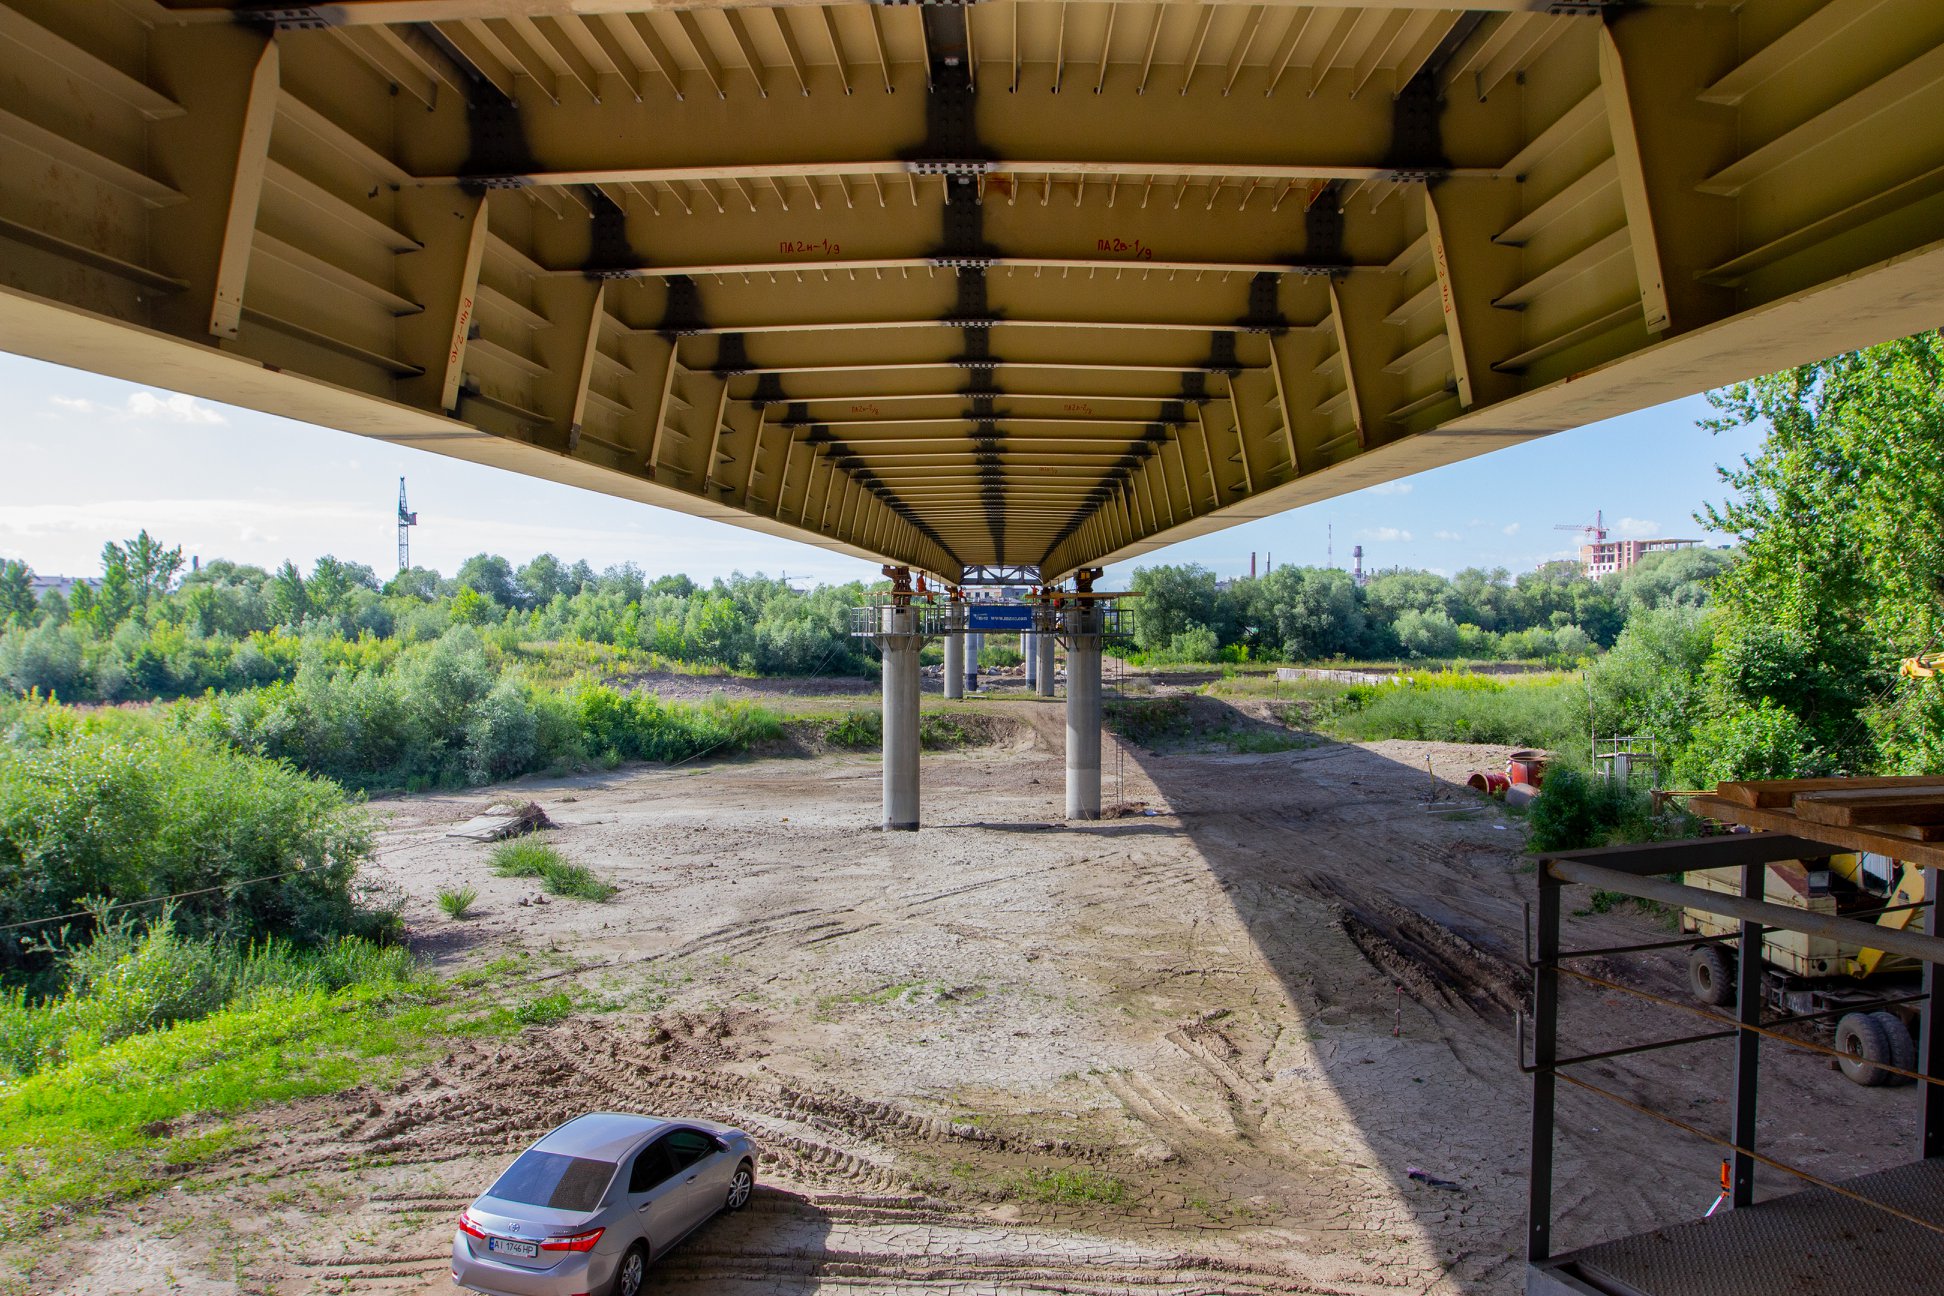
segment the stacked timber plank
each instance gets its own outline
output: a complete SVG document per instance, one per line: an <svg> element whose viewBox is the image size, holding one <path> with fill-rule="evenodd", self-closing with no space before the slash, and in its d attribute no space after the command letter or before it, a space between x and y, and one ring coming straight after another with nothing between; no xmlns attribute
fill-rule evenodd
<svg viewBox="0 0 1944 1296"><path fill-rule="evenodd" d="M1689 807L1698 815L1752 828L1787 833L1825 843L1838 850L1874 852L1930 866L1944 867L1944 778L1927 776L1767 780L1720 783L1713 795L1693 797Z"/></svg>

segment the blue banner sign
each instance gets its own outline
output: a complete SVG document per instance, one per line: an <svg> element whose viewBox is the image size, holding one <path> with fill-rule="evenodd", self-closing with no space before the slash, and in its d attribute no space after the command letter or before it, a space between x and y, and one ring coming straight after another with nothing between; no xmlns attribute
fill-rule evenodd
<svg viewBox="0 0 1944 1296"><path fill-rule="evenodd" d="M974 632L1029 632L1033 630L1034 608L1026 605L997 605L967 604L967 628Z"/></svg>

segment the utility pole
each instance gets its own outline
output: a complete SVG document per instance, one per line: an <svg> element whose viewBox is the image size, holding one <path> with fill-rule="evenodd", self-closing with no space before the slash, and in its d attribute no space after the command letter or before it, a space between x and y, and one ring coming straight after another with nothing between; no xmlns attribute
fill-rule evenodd
<svg viewBox="0 0 1944 1296"><path fill-rule="evenodd" d="M410 566L409 551L409 528L417 525L417 514L408 510L405 478L401 476L399 486L398 509L397 519L398 571L403 572Z"/></svg>

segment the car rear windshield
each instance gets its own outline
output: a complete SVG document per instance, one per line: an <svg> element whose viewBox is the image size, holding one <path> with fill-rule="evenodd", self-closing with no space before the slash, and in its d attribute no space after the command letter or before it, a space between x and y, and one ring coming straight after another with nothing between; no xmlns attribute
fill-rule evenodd
<svg viewBox="0 0 1944 1296"><path fill-rule="evenodd" d="M490 1189L488 1195L511 1202L581 1212L591 1211L597 1207L615 1170L613 1163L534 1150L529 1150L520 1156Z"/></svg>

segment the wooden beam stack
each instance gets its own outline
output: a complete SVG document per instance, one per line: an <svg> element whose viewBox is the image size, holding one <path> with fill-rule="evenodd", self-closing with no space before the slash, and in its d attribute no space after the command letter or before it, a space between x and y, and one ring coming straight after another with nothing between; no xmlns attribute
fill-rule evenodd
<svg viewBox="0 0 1944 1296"><path fill-rule="evenodd" d="M1783 832L1826 843L1838 850L1875 852L1934 867L1944 867L1944 777L1906 776L1874 778L1832 778L1722 782L1712 796L1693 797L1689 807L1698 815L1761 830Z"/></svg>

